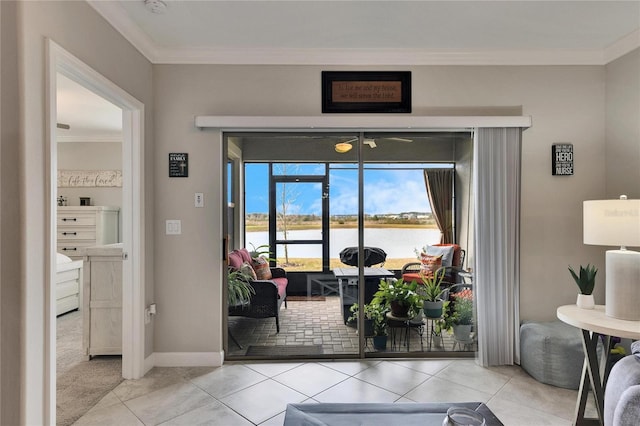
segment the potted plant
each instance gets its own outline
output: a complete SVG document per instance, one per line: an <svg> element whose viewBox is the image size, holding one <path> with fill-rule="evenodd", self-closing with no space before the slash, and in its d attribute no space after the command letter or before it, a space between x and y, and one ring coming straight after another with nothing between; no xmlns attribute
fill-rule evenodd
<svg viewBox="0 0 640 426"><path fill-rule="evenodd" d="M240 270L230 269L228 273L227 282L228 289L227 290L227 294L228 306L239 306L248 305L250 302L251 295L255 294L255 290L249 283L251 276Z"/></svg>
<svg viewBox="0 0 640 426"><path fill-rule="evenodd" d="M580 293L578 294L577 301L577 306L584 309L593 309L595 305L593 294L592 295L595 285L595 277L597 273L596 267L589 264L586 267L580 266L579 276L570 265L568 269L579 288Z"/></svg>
<svg viewBox="0 0 640 426"><path fill-rule="evenodd" d="M443 291L441 287L441 283L445 275L445 269L440 269L431 276L429 276L422 274L423 287L419 290L424 299L424 313L427 318L440 318L443 314Z"/></svg>
<svg viewBox="0 0 640 426"><path fill-rule="evenodd" d="M418 292L418 286L417 281L407 282L401 278L396 280L380 280L379 289L374 295L372 303L377 304L390 309L393 316L399 318L415 317L419 312L423 305L423 298Z"/></svg>
<svg viewBox="0 0 640 426"><path fill-rule="evenodd" d="M433 342L436 347L442 347L442 333L444 332L453 333L453 317L450 313L450 308L449 310L450 301L446 299L443 303L443 312L441 317L434 321L433 328Z"/></svg>
<svg viewBox="0 0 640 426"><path fill-rule="evenodd" d="M471 340L471 332L473 321L473 298L466 295L460 295L456 294L453 308L452 324L455 340L463 342Z"/></svg>
<svg viewBox="0 0 640 426"><path fill-rule="evenodd" d="M385 307L375 303L364 304L364 310L365 316L364 321L365 337L372 337L374 349L381 350L385 350L387 343L387 336L386 309ZM352 315L348 318L348 322L356 322L359 314L359 307L357 303L354 303L350 309Z"/></svg>

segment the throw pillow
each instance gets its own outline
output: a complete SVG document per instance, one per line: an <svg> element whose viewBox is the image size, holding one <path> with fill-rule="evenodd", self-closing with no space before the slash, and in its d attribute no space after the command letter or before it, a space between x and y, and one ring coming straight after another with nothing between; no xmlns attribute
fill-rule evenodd
<svg viewBox="0 0 640 426"><path fill-rule="evenodd" d="M268 280L272 279L272 274L269 265L268 261L263 257L253 258L253 268L255 271L258 280Z"/></svg>
<svg viewBox="0 0 640 426"><path fill-rule="evenodd" d="M420 272L424 275L429 278L433 277L434 273L442 266L442 256L440 255L436 256L430 255L426 253L421 253L421 263Z"/></svg>
<svg viewBox="0 0 640 426"><path fill-rule="evenodd" d="M252 280L256 280L257 279L257 275L251 264L247 263L249 262L244 262L239 269L242 274L248 277Z"/></svg>
<svg viewBox="0 0 640 426"><path fill-rule="evenodd" d="M453 257L454 253L454 246L453 245L449 246L426 246L426 254L437 256L439 255L442 256L442 266L448 267L452 266Z"/></svg>

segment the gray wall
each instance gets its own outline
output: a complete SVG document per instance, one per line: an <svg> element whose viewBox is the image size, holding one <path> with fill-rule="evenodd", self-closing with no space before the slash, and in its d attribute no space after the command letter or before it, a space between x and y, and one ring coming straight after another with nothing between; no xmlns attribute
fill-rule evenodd
<svg viewBox="0 0 640 426"><path fill-rule="evenodd" d="M16 3L3 1L0 5L0 141L0 198L2 202L0 213L0 425L15 425L20 423L22 396L24 388L21 379L24 352L22 344L22 291L20 278L21 252L22 243L20 230L21 216L21 198L19 180L19 122L18 61L17 26Z"/></svg>
<svg viewBox="0 0 640 426"><path fill-rule="evenodd" d="M157 319L155 348L157 352L217 351L221 349L220 311L222 194L220 175L226 155L222 155L219 131L199 131L192 126L195 115L321 115L320 72L333 67L290 66L155 65L154 69L156 124L156 230L158 234L156 257L156 300L160 306L168 306ZM576 290L567 271L567 264L592 263L604 270L603 250L582 245L582 200L604 196L604 105L605 99L604 66L465 67L402 67L413 72L413 114L511 114L517 110L533 117L533 127L523 135L522 200L522 268L521 319L554 320L557 306L575 302ZM573 142L576 153L576 174L570 177L551 177L550 147L553 142ZM189 179L169 179L165 173L168 152L190 152ZM183 219L183 236L164 236L164 219ZM205 192L205 209L193 209L193 192ZM602 288L595 292L598 303L604 303ZM206 330L197 325L207 323Z"/></svg>
<svg viewBox="0 0 640 426"><path fill-rule="evenodd" d="M22 415L21 421L28 424L44 424L49 401L45 401L48 372L44 370L45 363L43 346L46 336L44 313L45 287L49 249L47 239L49 216L46 202L48 194L47 146L45 140L45 112L46 38L50 38L111 81L145 104L145 145L146 181L151 183L153 166L153 77L151 64L85 2L19 2L16 23L18 29L20 78L18 102L13 103L24 120L21 124L19 139L12 142L22 154L18 163L20 192L23 198L20 212L23 222L20 230L24 256L20 274L10 277L10 281L20 283L26 301L20 313L25 322L25 330L22 353L26 367L23 373L25 388L22 394L28 408ZM153 186L148 184L144 196L148 210L144 212L146 220L146 297L153 297L153 197ZM145 354L152 352L152 327L146 327Z"/></svg>
<svg viewBox="0 0 640 426"><path fill-rule="evenodd" d="M607 90L606 107L606 197L615 198L622 194L626 194L629 198L640 199L640 49L637 49L610 63L606 67L606 86Z"/></svg>

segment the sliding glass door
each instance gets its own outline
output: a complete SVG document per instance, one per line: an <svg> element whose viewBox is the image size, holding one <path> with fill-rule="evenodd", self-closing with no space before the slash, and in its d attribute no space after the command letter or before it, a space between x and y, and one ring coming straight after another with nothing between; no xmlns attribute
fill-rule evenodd
<svg viewBox="0 0 640 426"><path fill-rule="evenodd" d="M454 342L433 339L447 327L446 318L426 318L421 305L405 317L389 316L389 307L385 300L374 297L377 291L402 279L406 265L420 265L420 255L427 247L441 242L441 232L431 207L425 171L436 168L454 170L462 142L469 135L455 132L440 133L372 134L363 132L351 134L311 133L303 134L247 133L226 135L225 142L232 152L241 153L238 167L229 172L228 179L237 182L239 197L228 212L236 217L223 223L236 223L237 234L227 251L247 248L255 258L264 257L273 272L275 282L283 270L286 277L286 302L279 298L277 312L262 315L253 312L259 304L249 298L242 307L229 308L227 355L229 359L309 357L322 358L377 356L426 356L461 350L473 353L473 345L452 347ZM256 279L252 285L263 285L268 279ZM456 211L448 211L455 228ZM386 344L381 343L380 335L387 336Z"/></svg>

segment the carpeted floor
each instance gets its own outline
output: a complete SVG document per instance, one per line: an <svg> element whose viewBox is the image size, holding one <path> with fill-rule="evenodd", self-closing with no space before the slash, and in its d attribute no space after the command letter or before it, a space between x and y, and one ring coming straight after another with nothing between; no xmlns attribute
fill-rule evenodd
<svg viewBox="0 0 640 426"><path fill-rule="evenodd" d="M121 372L122 368L121 356L97 356L88 361L82 351L82 315L78 310L61 316L57 318L57 373L56 386L57 390L56 399L56 426L63 426L71 425L119 384L123 381Z"/></svg>

